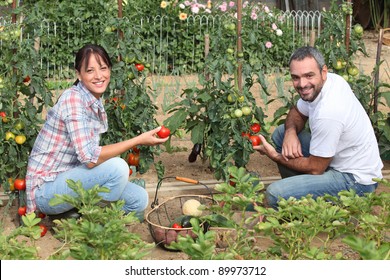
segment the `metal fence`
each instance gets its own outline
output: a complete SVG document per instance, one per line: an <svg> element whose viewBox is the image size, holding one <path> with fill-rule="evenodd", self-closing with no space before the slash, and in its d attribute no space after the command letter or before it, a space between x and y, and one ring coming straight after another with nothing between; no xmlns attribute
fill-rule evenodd
<svg viewBox="0 0 390 280"><path fill-rule="evenodd" d="M90 31L90 25L77 19L73 19L64 24L60 24L53 22L43 20L39 26L34 27L36 33L42 35L50 42L52 37L67 42L69 50L55 49L52 45L47 44L43 41L35 41L36 48L44 48L46 53L50 53L50 57L41 57L40 62L41 69L45 71L47 78L53 80L66 78L73 75L73 51L68 51L73 49L76 41L80 42L83 38L83 31L87 25ZM159 27L160 31L149 35L156 37L150 41L154 44L150 48L146 54L147 59L154 69L161 69L155 73L150 87L165 83L159 79L159 76L180 76L181 72L175 72L174 69L178 69L175 64L179 64L182 57L168 58L164 49L173 46L169 43L175 39L163 30L167 27L167 17L158 17L153 18L140 19L139 25L146 23ZM320 36L322 19L322 15L320 11L283 11L277 16L282 16L293 33L294 38L299 38L305 45L312 44L316 37ZM196 25L198 34L190 34L186 46L192 47L191 54L195 55L195 50L199 51L199 47L197 37L202 37L222 22L220 16L203 16L198 15L188 17L187 22L187 26ZM56 63L54 57L61 56L63 62L66 55L69 62ZM10 22L5 19L0 17L0 26L10 25ZM96 26L94 31L97 35L101 33L101 26ZM194 58L192 61L187 62L189 68L193 67L196 62ZM180 85L176 84L175 89L168 89L175 92L181 89ZM0 51L3 47L3 43L0 39ZM72 30L72 33L67 34L66 30ZM22 34L21 39L27 37ZM193 77L190 82L193 83Z"/></svg>

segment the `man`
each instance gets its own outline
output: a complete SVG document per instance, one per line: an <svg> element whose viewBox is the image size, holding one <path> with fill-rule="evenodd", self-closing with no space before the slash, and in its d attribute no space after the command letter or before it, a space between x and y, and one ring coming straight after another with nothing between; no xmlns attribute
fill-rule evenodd
<svg viewBox="0 0 390 280"><path fill-rule="evenodd" d="M269 185L266 192L266 199L269 206L276 208L280 197L287 199L291 197L301 198L310 193L314 198L326 194L337 196L340 191L354 189L358 195L375 191L377 184L371 179L382 178L381 171L383 164L380 158L378 146L373 129L368 116L348 84L341 76L328 72L322 54L316 49L312 47L301 47L291 56L289 64L293 85L300 97L296 105L289 112L284 125L277 127L272 136L276 149L261 136L262 145L253 147L277 163L283 179ZM309 120L309 131L305 130L306 121Z"/></svg>

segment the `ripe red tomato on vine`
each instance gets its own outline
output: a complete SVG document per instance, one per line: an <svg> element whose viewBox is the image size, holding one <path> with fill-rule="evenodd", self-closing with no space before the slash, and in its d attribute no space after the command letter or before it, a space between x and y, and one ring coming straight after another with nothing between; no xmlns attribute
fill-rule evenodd
<svg viewBox="0 0 390 280"><path fill-rule="evenodd" d="M137 154L131 153L128 156L128 164L132 166L138 166L139 164L140 156L137 152Z"/></svg>
<svg viewBox="0 0 390 280"><path fill-rule="evenodd" d="M259 123L256 123L252 124L250 128L252 132L256 134L256 133L260 132L261 128L260 124Z"/></svg>
<svg viewBox="0 0 390 280"><path fill-rule="evenodd" d="M25 179L17 178L19 179L15 179L14 184L14 188L17 190L22 191L26 189L26 183Z"/></svg>
<svg viewBox="0 0 390 280"><path fill-rule="evenodd" d="M142 64L135 64L136 69L140 72L142 72L144 69L144 65Z"/></svg>
<svg viewBox="0 0 390 280"><path fill-rule="evenodd" d="M45 225L40 224L39 226L41 230L41 232L40 236L42 237L47 233L48 229Z"/></svg>
<svg viewBox="0 0 390 280"><path fill-rule="evenodd" d="M18 208L18 215L20 216L24 216L26 213L26 208L27 210L26 206L22 206Z"/></svg>

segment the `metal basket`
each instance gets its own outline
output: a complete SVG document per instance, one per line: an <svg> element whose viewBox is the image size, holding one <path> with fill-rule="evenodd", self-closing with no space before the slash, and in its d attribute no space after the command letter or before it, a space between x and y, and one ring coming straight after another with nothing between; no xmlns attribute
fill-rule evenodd
<svg viewBox="0 0 390 280"><path fill-rule="evenodd" d="M147 223L151 234L156 244L166 250L175 251L175 250L168 248L172 241L177 241L177 235L188 236L194 238L198 237L192 232L192 227L182 228L175 228L171 227L173 223L180 222L180 218L183 217L182 209L183 205L188 199L197 199L201 204L207 207L217 203L213 200L211 190L204 184L196 180L180 177L166 177L161 179L158 183L154 200L151 205L152 210L147 213L145 219ZM196 184L203 185L211 195L181 195L168 198L163 202L159 204L158 197L158 192L162 184L162 181L168 179L173 179L192 184ZM202 211L205 215L209 214L207 210ZM201 223L202 228L206 226Z"/></svg>

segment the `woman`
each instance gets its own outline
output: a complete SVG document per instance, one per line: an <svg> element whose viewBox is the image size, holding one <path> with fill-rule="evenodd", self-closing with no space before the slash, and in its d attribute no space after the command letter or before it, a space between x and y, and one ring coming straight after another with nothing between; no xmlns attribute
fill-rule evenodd
<svg viewBox="0 0 390 280"><path fill-rule="evenodd" d="M160 129L159 127L128 140L104 146L99 145L100 135L108 130L107 116L102 103L101 96L107 89L110 79L112 64L106 51L101 46L89 44L80 49L76 55L75 64L77 79L72 87L64 91L55 106L48 112L46 121L35 142L29 159L26 178L27 192L27 213L38 210L49 215L61 214L73 208L70 204L63 204L50 207L49 202L56 195L75 194L67 185L66 180L80 181L85 189L89 189L98 184L109 188L111 192L102 194L103 200L110 201L124 200L125 204L123 209L126 213L133 212L140 214L148 205L148 195L144 188L128 181L129 171L128 165L119 155L138 145L157 145L165 142L168 138L160 139L155 136Z"/></svg>

